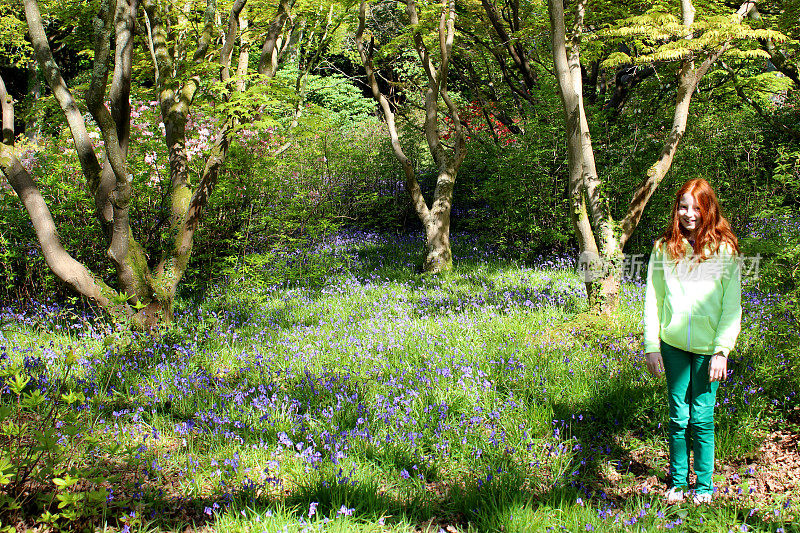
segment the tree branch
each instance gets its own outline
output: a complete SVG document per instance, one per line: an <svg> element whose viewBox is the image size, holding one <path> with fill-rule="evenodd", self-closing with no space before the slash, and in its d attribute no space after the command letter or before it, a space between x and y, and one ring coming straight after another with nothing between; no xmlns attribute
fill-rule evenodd
<svg viewBox="0 0 800 533"><path fill-rule="evenodd" d="M393 150L403 169L405 177L405 186L411 198L412 204L421 220L426 220L429 215L429 210L425 201L412 164L404 152L400 143L395 121L395 116L387 99L381 92L376 79L373 65L372 52L373 48L372 44L368 54L363 42L366 20L367 4L366 0L361 0L359 11L358 26L355 37L358 52L366 71L367 78L373 97L382 110L388 126L390 138Z"/></svg>
<svg viewBox="0 0 800 533"><path fill-rule="evenodd" d="M207 0L206 9L204 13L204 27L198 42L198 46L193 55L193 59L196 61L205 58L207 52L211 41L214 27L214 21L216 14L217 4L216 0Z"/></svg>
<svg viewBox="0 0 800 533"><path fill-rule="evenodd" d="M233 50L240 28L239 16L245 5L247 0L234 0L229 17L227 32L225 36L223 46L220 57L221 71L221 81L226 82L230 80L230 66L232 58Z"/></svg>
<svg viewBox="0 0 800 533"><path fill-rule="evenodd" d="M89 137L83 117L72 94L66 84L57 65L54 60L47 37L45 33L37 0L24 0L25 13L32 44L43 74L54 96L64 113L71 131L83 172L87 179L90 191L93 195L100 183L101 169L91 141Z"/></svg>
<svg viewBox="0 0 800 533"><path fill-rule="evenodd" d="M419 19L415 0L406 0L406 9L410 24L414 27L413 38L414 45L428 79L428 86L425 93L425 137L434 160L438 167L442 168L446 163L446 156L440 139L438 120L438 100L442 81L437 70L432 62L429 51L423 40L422 35L416 28L419 24Z"/></svg>
<svg viewBox="0 0 800 533"><path fill-rule="evenodd" d="M509 35L502 23L500 17L494 4L489 0L481 0L482 4L491 24L495 31L501 43L505 47L517 68L522 75L526 89L526 92L530 93L534 87L538 86L538 82L525 52L519 43L514 41ZM511 21L519 25L519 20L518 7L515 2L512 14ZM516 32L512 24L511 30Z"/></svg>
<svg viewBox="0 0 800 533"><path fill-rule="evenodd" d="M106 310L111 307L111 298L117 294L98 279L81 263L73 258L64 248L60 240L54 221L45 201L30 175L22 166L13 151L13 147L5 144L0 144L0 168L23 204L32 223L45 260L50 270L73 290Z"/></svg>
<svg viewBox="0 0 800 533"><path fill-rule="evenodd" d="M7 91L2 76L0 76L0 124L2 124L2 134L0 138L0 142L6 145L13 146L15 137L14 132L14 113L13 100Z"/></svg>
<svg viewBox="0 0 800 533"><path fill-rule="evenodd" d="M691 59L684 60L679 76L676 103L671 130L665 141L658 159L648 170L646 176L635 191L626 213L620 225L622 230L620 241L623 247L635 229L650 198L669 169L686 128L691 98L700 80L712 65L731 45L731 41L726 41L703 61L696 70ZM681 0L683 12L682 19L687 29L694 21L695 10L691 0ZM734 14L738 17L739 22L755 7L755 0L746 0Z"/></svg>
<svg viewBox="0 0 800 533"><path fill-rule="evenodd" d="M268 78L274 77L277 71L278 59L277 41L283 31L284 26L287 19L294 4L294 0L280 0L277 12L271 23L263 45L258 68L258 72Z"/></svg>

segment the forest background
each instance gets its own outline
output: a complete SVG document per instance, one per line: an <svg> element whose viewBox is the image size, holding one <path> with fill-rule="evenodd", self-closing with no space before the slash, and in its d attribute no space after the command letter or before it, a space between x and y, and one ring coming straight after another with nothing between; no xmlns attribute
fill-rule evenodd
<svg viewBox="0 0 800 533"><path fill-rule="evenodd" d="M463 275L479 251L526 269L593 251L607 267L598 286L587 283L570 312L629 313L621 255L644 256L665 225L676 188L688 178L705 177L716 190L748 258L759 257L759 275L750 288L767 295L775 336L767 338L777 365L785 365L784 345L797 329L800 207L800 5L794 1L518 2L338 2L327 0L164 2L141 0L52 2L27 0L0 5L0 98L3 114L0 197L0 296L9 316L39 316L25 332L31 347L60 320L131 325L104 336L113 354L143 350L142 330L181 337L187 314L202 316L210 302L239 321L238 298L257 306L271 302L277 290L326 290L333 275L352 268L349 235L365 242L394 235L382 253L412 258L401 274L420 281L419 272ZM8 501L24 501L29 515L53 510L27 496L34 471L61 496L75 491L40 455L32 454L29 466L0 464L8 476ZM2 393L25 397L23 359L6 358L8 375ZM632 334L586 316L578 329L593 339ZM97 518L67 498L73 514L47 518L54 524ZM751 437L789 416L784 413L767 420L758 413ZM456 525L474 523L451 509L444 515ZM46 438L32 437L51 452L57 445ZM199 488L198 501L213 501Z"/></svg>

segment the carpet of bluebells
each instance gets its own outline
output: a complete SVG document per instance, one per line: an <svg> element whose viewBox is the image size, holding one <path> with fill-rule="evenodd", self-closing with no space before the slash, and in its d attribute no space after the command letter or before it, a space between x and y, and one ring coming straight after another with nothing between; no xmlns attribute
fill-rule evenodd
<svg viewBox="0 0 800 533"><path fill-rule="evenodd" d="M21 370L50 403L63 388L67 353L75 354L67 388L83 394L73 407L85 425L79 433L57 435L80 480L71 491L102 490L104 500L86 522L113 531L181 529L190 526L236 531L441 531L584 531L669 529L699 531L794 531L796 493L778 493L756 500L750 493L755 467L742 459L754 455L770 426L787 421L798 400L793 385L793 354L769 335L770 324L787 319L771 311L779 295L759 292L755 284L745 287L743 332L731 361L730 379L721 384L717 412L718 463L742 465L730 475L717 475L717 500L708 507L662 504L667 462L665 384L645 372L641 339L643 278L629 279L623 286L618 317L604 322L585 313L585 290L570 256L549 256L528 264L497 256L492 249L467 236L454 236L455 272L437 277L418 275L421 237L347 233L331 238L313 254L298 255L298 262L324 261L327 279L268 286L253 268L208 287L205 294L180 302L173 327L156 335L137 334L109 324L90 309L42 302L1 310L0 366ZM31 526L42 508L0 509L2 521ZM4 404L12 397L7 380L0 384ZM99 445L84 446L90 436Z"/></svg>

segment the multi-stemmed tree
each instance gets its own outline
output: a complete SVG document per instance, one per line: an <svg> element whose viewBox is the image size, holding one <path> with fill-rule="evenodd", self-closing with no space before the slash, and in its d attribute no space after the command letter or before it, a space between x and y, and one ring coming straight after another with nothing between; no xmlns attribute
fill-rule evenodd
<svg viewBox="0 0 800 533"><path fill-rule="evenodd" d="M621 51L611 55L607 63L610 67L624 64L650 65L678 61L677 84L672 124L656 161L652 164L636 189L623 218L617 221L609 210L608 191L614 187L605 187L596 167L593 147L583 100L580 48L584 33L585 0L576 1L571 33L566 33L564 6L562 0L548 0L554 66L563 107L567 133L571 211L571 219L588 275L586 285L592 307L604 313L615 309L621 279L622 251L637 225L650 198L668 171L686 129L691 100L701 80L724 53L747 58L757 58L767 56L753 44L758 39L777 41L785 38L777 31L751 28L741 22L754 8L756 0L747 0L730 16L708 16L696 19L696 10L691 0L681 0L681 18L660 10L627 19L618 27L606 32L608 36L635 37L641 44L642 54L631 56Z"/></svg>
<svg viewBox="0 0 800 533"><path fill-rule="evenodd" d="M192 255L193 239L217 181L240 116L259 114L258 105L244 106L235 97L273 77L287 40L286 23L291 4L288 0L281 1L265 32L256 84L249 81L249 34L241 30L248 25L243 13L247 0L232 1L225 32L217 32L217 0L207 0L202 12L200 32L194 33L188 21L191 5L152 0L102 0L94 22L94 54L91 78L84 102L102 135L102 150L94 145L81 110L53 57L37 0L23 0L30 40L42 72L67 121L86 182L86 191L93 199L97 218L107 242L107 255L117 275L114 289L62 247L53 217L31 174L22 166L14 145L12 102L0 79L0 102L2 106L3 142L0 146L0 168L19 197L32 222L47 265L62 282L115 317L126 317L143 326L171 320L174 296ZM128 147L132 141L130 96L133 65L133 48L137 42L145 42L153 64L156 98L159 103L169 161L170 235L159 259L151 262L134 236L136 221L130 218L130 203L141 180L129 172ZM187 162L187 120L199 92L215 85L220 88L218 103L223 112L214 135L214 142L203 170L194 177ZM239 54L235 70L231 68L236 49Z"/></svg>
<svg viewBox="0 0 800 533"><path fill-rule="evenodd" d="M407 35L412 41L424 78L423 86L424 98L424 136L436 167L437 178L431 206L427 203L416 175L413 162L406 154L401 146L392 102L382 93L376 77L373 61L375 49L373 38L367 45L364 41L367 24L368 4L366 0L361 0L356 41L359 54L366 71L370 89L386 120L393 150L404 171L406 189L409 194L416 213L423 225L425 234L425 257L422 270L431 273L452 269L452 255L450 243L450 216L453 198L453 190L459 168L466 155L466 140L458 109L449 94L447 84L455 33L456 8L454 0L443 0L438 8L427 6L428 10L441 9L437 15L427 11L424 24L420 22L420 7L415 0L405 0L408 31ZM426 29L437 20L435 39L430 40ZM444 116L452 122L452 132L442 132ZM445 136L449 137L450 147L445 145ZM442 112L440 99L447 111Z"/></svg>

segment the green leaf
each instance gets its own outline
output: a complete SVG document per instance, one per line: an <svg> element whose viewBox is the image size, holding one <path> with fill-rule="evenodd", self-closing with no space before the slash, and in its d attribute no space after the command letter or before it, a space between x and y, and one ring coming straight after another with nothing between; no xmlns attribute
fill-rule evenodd
<svg viewBox="0 0 800 533"><path fill-rule="evenodd" d="M86 493L86 499L91 502L101 502L105 501L108 496L108 491L104 489L99 489L101 490L91 491Z"/></svg>
<svg viewBox="0 0 800 533"><path fill-rule="evenodd" d="M61 516L60 514L56 513L51 513L47 510L45 510L40 517L39 521L46 524L52 524L56 522Z"/></svg>
<svg viewBox="0 0 800 533"><path fill-rule="evenodd" d="M23 397L20 403L21 406L27 409L32 409L44 403L45 399L44 395L37 389L23 395ZM4 418L0 412L0 421Z"/></svg>
<svg viewBox="0 0 800 533"><path fill-rule="evenodd" d="M69 394L62 394L61 397L64 401L71 405L77 402L83 403L85 401L85 397L82 392L70 391Z"/></svg>
<svg viewBox="0 0 800 533"><path fill-rule="evenodd" d="M61 432L71 437L73 437L79 433L80 432L80 428L76 426L72 425L65 425L61 427Z"/></svg>
<svg viewBox="0 0 800 533"><path fill-rule="evenodd" d="M25 387L29 382L30 378L17 373L13 377L9 386L11 390L14 394L20 395Z"/></svg>
<svg viewBox="0 0 800 533"><path fill-rule="evenodd" d="M58 487L63 489L76 484L80 480L77 478L75 478L67 474L62 478L53 478L53 483Z"/></svg>

